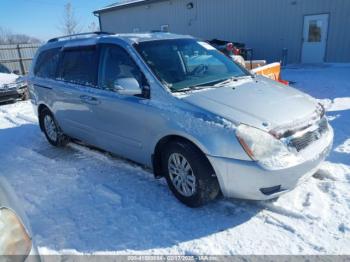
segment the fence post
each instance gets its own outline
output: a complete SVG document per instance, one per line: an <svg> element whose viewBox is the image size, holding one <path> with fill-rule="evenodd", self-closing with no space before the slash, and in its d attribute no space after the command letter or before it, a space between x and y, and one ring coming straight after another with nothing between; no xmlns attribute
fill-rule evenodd
<svg viewBox="0 0 350 262"><path fill-rule="evenodd" d="M24 75L25 75L25 70L23 62L21 53L20 46L21 45L17 44L17 49L19 60L21 70L21 74Z"/></svg>
<svg viewBox="0 0 350 262"><path fill-rule="evenodd" d="M286 66L288 61L288 50L287 48L283 48L282 51L282 60L281 62L282 66Z"/></svg>

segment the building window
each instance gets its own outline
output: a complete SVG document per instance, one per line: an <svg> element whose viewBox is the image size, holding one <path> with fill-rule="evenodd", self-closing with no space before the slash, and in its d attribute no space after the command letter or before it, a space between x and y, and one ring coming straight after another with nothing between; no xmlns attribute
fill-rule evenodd
<svg viewBox="0 0 350 262"><path fill-rule="evenodd" d="M313 20L309 22L309 27L308 42L321 42L321 35L322 21L317 20Z"/></svg>

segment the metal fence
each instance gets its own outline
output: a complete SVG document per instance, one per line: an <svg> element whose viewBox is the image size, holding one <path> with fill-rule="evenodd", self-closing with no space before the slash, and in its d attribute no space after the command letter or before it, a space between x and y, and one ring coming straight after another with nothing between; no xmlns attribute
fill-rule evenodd
<svg viewBox="0 0 350 262"><path fill-rule="evenodd" d="M24 75L28 73L31 63L37 49L39 48L40 44L16 44L12 45L0 45L0 63L12 71L16 71L20 74Z"/></svg>

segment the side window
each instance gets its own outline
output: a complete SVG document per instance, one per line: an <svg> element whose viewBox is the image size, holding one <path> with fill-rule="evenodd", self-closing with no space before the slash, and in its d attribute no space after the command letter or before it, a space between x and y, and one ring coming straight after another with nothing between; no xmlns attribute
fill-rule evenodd
<svg viewBox="0 0 350 262"><path fill-rule="evenodd" d="M138 82L141 87L143 80L143 75L139 68L134 61L130 56L123 48L113 45L102 45L101 52L99 83L100 88L108 90L112 90L117 80L123 78L135 78Z"/></svg>
<svg viewBox="0 0 350 262"><path fill-rule="evenodd" d="M71 83L89 86L96 86L97 82L98 56L98 54L95 46L93 47L89 47L68 49L64 50L62 56L60 63L58 79L66 81Z"/></svg>
<svg viewBox="0 0 350 262"><path fill-rule="evenodd" d="M55 78L56 71L57 65L59 58L59 52L60 48L54 48L56 49L52 49L44 51L39 55L34 69L34 74L39 77L48 78Z"/></svg>

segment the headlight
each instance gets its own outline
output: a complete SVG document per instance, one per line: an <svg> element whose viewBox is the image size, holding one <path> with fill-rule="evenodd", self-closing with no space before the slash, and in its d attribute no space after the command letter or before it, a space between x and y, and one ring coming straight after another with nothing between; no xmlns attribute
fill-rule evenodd
<svg viewBox="0 0 350 262"><path fill-rule="evenodd" d="M26 78L21 76L17 78L14 84L15 84L17 88L22 88L26 86L27 85Z"/></svg>
<svg viewBox="0 0 350 262"><path fill-rule="evenodd" d="M21 82L16 82L17 88L22 88L28 85L27 84L25 81L19 81Z"/></svg>
<svg viewBox="0 0 350 262"><path fill-rule="evenodd" d="M26 230L24 226L15 213L11 210L7 208L0 208L0 255L16 255L23 256L23 260L28 256L31 250L32 246L32 241Z"/></svg>
<svg viewBox="0 0 350 262"><path fill-rule="evenodd" d="M291 165L297 161L297 157L291 152L288 149L282 142L267 132L247 125L242 124L237 127L236 131L236 135L240 143L245 151L253 160L258 162L263 166L268 169L276 169L285 168Z"/></svg>

